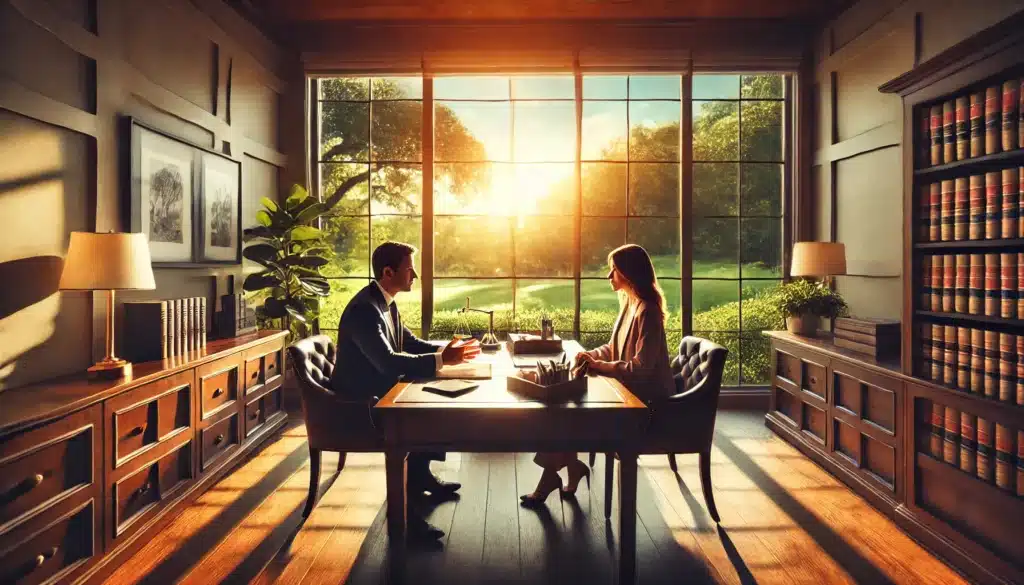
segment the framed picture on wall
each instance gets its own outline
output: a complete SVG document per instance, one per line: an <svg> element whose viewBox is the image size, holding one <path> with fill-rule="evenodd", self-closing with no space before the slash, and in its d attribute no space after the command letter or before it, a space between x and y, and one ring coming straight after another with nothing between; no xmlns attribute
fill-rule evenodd
<svg viewBox="0 0 1024 585"><path fill-rule="evenodd" d="M241 221L240 217L241 195L241 166L239 162L210 152L203 152L201 156L201 188L198 229L198 258L199 262L237 263L241 262Z"/></svg>
<svg viewBox="0 0 1024 585"><path fill-rule="evenodd" d="M130 152L130 201L129 210L131 231L146 233L153 264L191 263L194 258L194 230L197 193L195 147L129 120Z"/></svg>
<svg viewBox="0 0 1024 585"><path fill-rule="evenodd" d="M131 231L146 234L153 264L166 267L241 263L241 163L226 156L167 134L129 117L123 119L127 146L124 165L128 192L127 221Z"/></svg>

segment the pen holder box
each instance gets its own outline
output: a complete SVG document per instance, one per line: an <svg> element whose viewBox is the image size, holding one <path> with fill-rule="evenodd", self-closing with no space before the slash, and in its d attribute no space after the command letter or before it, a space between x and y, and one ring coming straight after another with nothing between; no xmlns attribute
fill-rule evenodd
<svg viewBox="0 0 1024 585"><path fill-rule="evenodd" d="M534 400L545 402L563 402L578 401L586 395L588 386L588 377L584 375L568 381L546 386L515 376L507 376L507 391Z"/></svg>
<svg viewBox="0 0 1024 585"><path fill-rule="evenodd" d="M562 340L557 337L550 339L541 339L534 336L525 336L518 334L509 334L509 352L513 354L554 354L562 351Z"/></svg>

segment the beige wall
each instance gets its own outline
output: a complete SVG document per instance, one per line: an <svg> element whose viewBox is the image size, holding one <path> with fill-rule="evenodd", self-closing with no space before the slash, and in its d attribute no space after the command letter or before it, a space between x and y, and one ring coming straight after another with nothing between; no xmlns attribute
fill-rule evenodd
<svg viewBox="0 0 1024 585"><path fill-rule="evenodd" d="M837 278L837 289L847 298L854 316L900 318L902 298L901 271L903 210L902 147L902 104L899 95L878 93L878 86L1018 11L1024 9L1024 0L860 0L823 29L814 46L814 89L816 126L812 134L813 150L811 177L815 210L811 217L815 224L810 232L815 239L841 241L847 245L848 275Z"/></svg>
<svg viewBox="0 0 1024 585"><path fill-rule="evenodd" d="M0 237L0 390L83 369L102 355L104 307L102 297L86 293L60 293L56 289L70 231L127 231L122 155L127 147L118 122L128 114L166 133L225 154L242 163L242 226L249 226L262 196L277 197L286 176L301 181L301 173L286 170L287 164L305 164L285 159L283 142L301 143L301 124L298 137L279 128L278 110L282 97L302 90L282 78L299 69L297 59L292 59L219 0L0 0L0 215L4 225ZM210 307L226 291L228 275L242 276L251 265L155 270L157 290L120 294L119 300L205 296Z"/></svg>

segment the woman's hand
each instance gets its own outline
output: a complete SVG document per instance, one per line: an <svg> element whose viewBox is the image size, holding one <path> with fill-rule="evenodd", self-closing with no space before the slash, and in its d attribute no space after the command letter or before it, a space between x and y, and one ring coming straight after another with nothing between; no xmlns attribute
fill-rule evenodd
<svg viewBox="0 0 1024 585"><path fill-rule="evenodd" d="M585 352L581 352L575 355L573 365L573 369L577 368L586 363L590 366L595 360L589 353Z"/></svg>
<svg viewBox="0 0 1024 585"><path fill-rule="evenodd" d="M591 360L589 364L589 371L593 372L600 375L611 375L612 371L611 362L596 360Z"/></svg>

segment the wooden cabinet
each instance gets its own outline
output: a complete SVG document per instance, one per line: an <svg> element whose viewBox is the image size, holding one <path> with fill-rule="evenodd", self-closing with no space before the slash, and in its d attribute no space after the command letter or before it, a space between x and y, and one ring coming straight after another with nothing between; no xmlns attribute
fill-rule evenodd
<svg viewBox="0 0 1024 585"><path fill-rule="evenodd" d="M135 377L131 380L95 382L75 378L4 391L0 419L0 583L57 583L100 582L122 558L129 556L173 516L172 511L194 498L270 434L280 428L288 417L282 408L284 349L284 332L264 332L246 337L210 342L204 354L186 363L165 361L134 364ZM254 364L255 383L249 386L246 376L248 363Z"/></svg>

